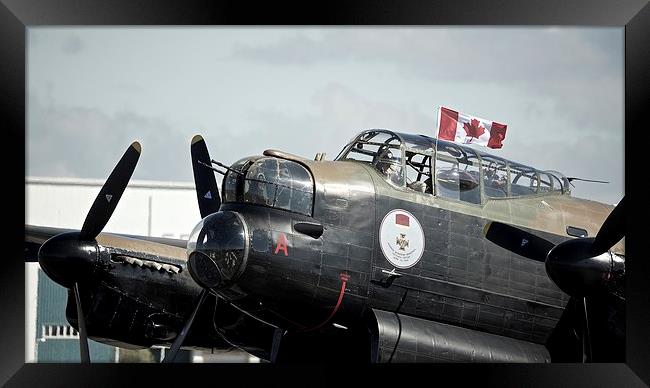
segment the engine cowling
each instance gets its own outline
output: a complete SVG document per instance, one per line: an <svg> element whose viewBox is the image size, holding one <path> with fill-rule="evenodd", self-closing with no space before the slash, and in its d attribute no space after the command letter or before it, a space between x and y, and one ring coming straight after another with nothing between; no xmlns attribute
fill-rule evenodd
<svg viewBox="0 0 650 388"><path fill-rule="evenodd" d="M623 258L608 251L597 256L593 255L592 250L594 238L582 238L565 241L553 248L548 254L546 261L546 270L549 276L560 289L571 296L584 297L611 288L619 277L625 272L625 262Z"/></svg>

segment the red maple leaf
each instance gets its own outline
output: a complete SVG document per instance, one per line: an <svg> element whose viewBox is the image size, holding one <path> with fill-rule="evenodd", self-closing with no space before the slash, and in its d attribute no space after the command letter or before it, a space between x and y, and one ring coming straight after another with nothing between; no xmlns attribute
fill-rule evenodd
<svg viewBox="0 0 650 388"><path fill-rule="evenodd" d="M464 123L463 125L464 129L469 137L478 138L485 132L485 128L479 124L481 124L480 120L473 119L472 118L470 123Z"/></svg>

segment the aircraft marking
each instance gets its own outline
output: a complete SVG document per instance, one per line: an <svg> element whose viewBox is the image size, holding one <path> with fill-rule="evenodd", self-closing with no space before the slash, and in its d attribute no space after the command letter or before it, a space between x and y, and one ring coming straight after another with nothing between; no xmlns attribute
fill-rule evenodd
<svg viewBox="0 0 650 388"><path fill-rule="evenodd" d="M399 209L394 209L387 214L382 221L379 230L379 237L381 249L387 260L395 267L404 269L414 266L422 257L424 250L425 242L423 230L420 223L415 216L405 210Z"/></svg>
<svg viewBox="0 0 650 388"><path fill-rule="evenodd" d="M281 233L278 238L277 244L275 249L274 254L279 254L277 253L281 250L283 251L285 256L288 256L288 243L286 237L284 233Z"/></svg>

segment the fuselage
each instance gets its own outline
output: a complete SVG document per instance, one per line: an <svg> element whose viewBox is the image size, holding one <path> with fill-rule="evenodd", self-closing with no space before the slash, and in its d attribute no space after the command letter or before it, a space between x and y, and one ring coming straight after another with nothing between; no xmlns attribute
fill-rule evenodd
<svg viewBox="0 0 650 388"><path fill-rule="evenodd" d="M264 155L295 161L309 170L314 182L313 213L311 217L265 206L234 201L223 203L221 210L240 214L246 222L251 245L243 274L237 280L235 286L219 291L221 295L265 321L288 330L310 331L327 322L347 326L358 324L367 308L375 308L543 344L557 323L569 298L548 278L543 263L519 256L495 245L484 238L484 228L489 221L500 221L528 229L556 244L572 237L567 234L567 226L582 229L593 237L611 209L608 205L555 193L524 197L491 199L481 204L473 204L393 186L370 165L351 161L311 161L272 150ZM399 268L389 262L382 250L380 227L387 214L397 209L404 211L416 218L424 234L423 252L418 260L408 268ZM294 225L300 222L317 222L323 225L322 237L316 238L297 231ZM622 254L622 244L616 247Z"/></svg>

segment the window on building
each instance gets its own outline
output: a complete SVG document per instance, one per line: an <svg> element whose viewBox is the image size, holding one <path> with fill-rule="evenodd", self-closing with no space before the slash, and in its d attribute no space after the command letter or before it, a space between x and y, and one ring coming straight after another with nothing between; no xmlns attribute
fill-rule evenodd
<svg viewBox="0 0 650 388"><path fill-rule="evenodd" d="M56 339L79 339L79 334L71 325L44 324L41 328L41 340Z"/></svg>

